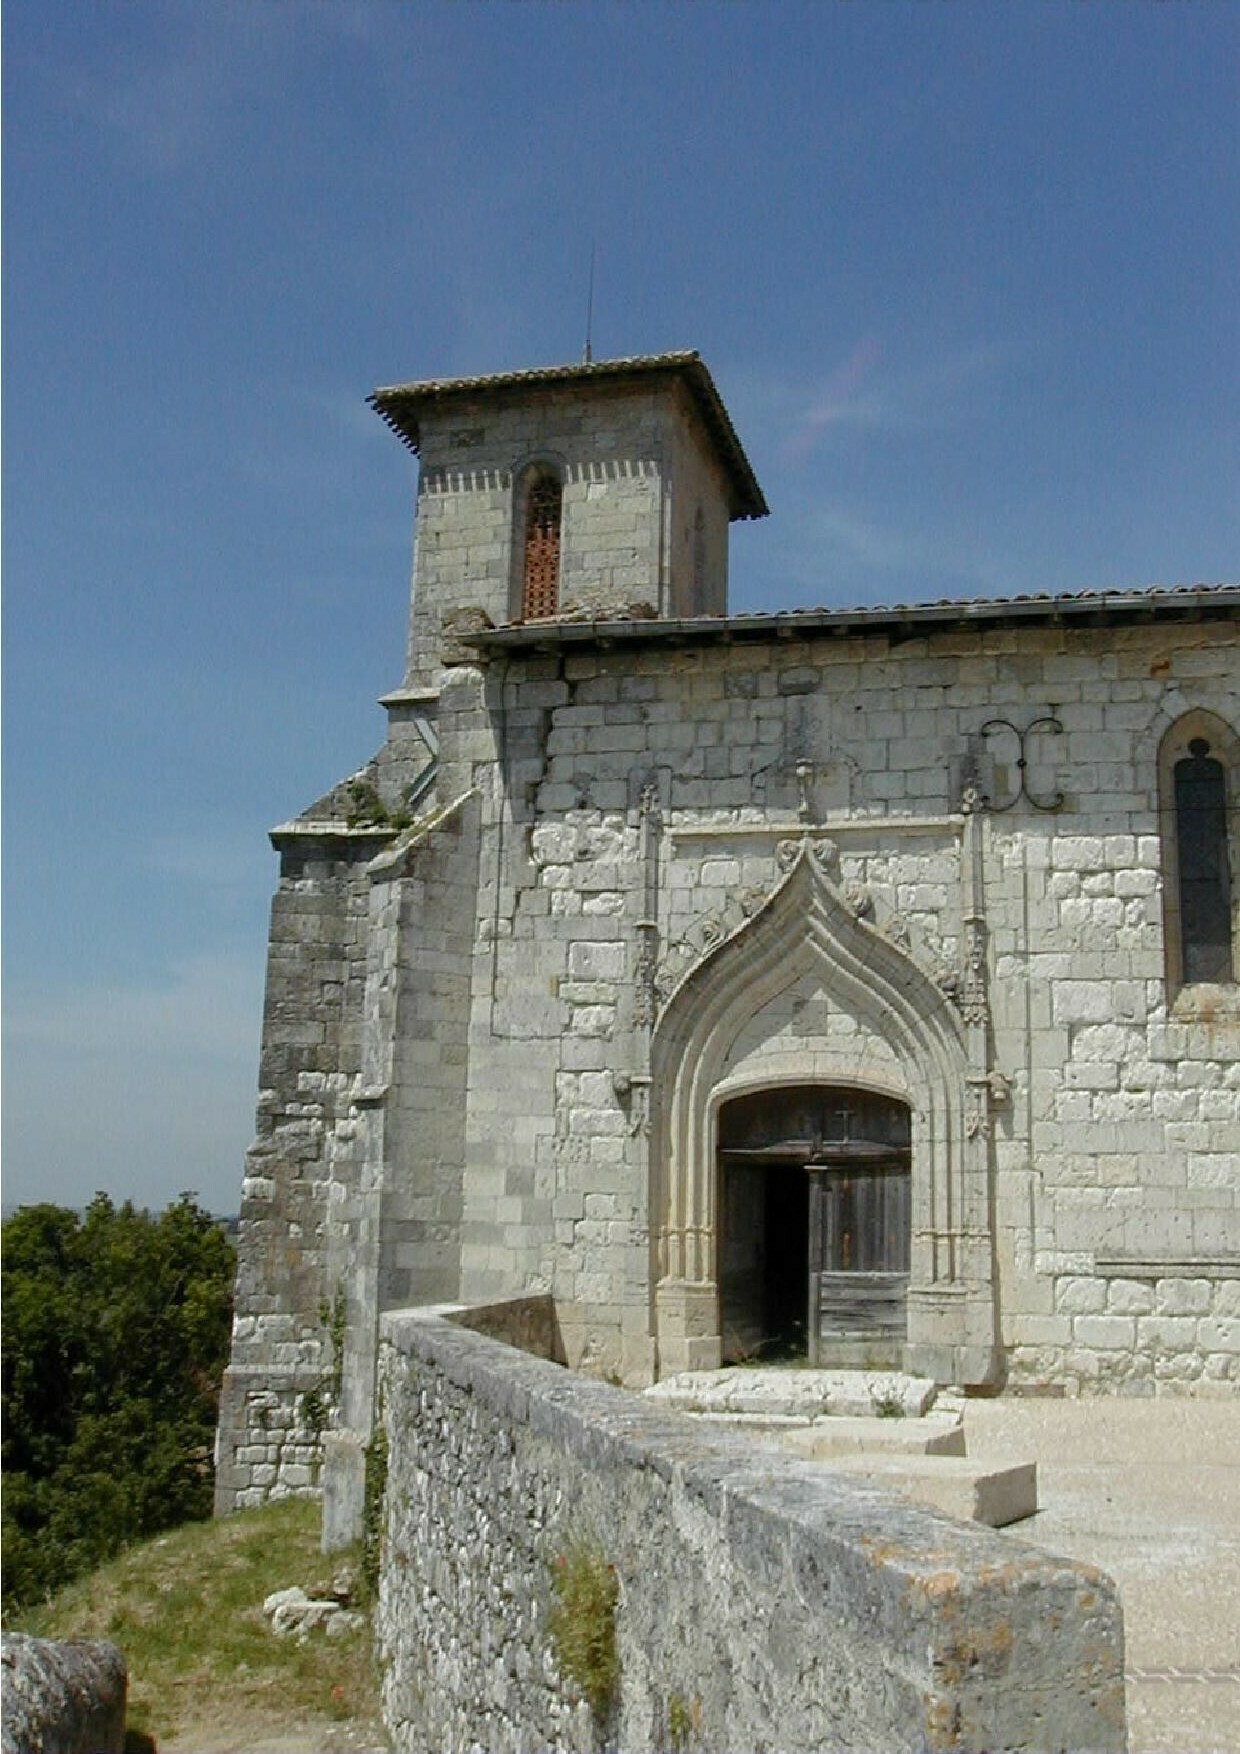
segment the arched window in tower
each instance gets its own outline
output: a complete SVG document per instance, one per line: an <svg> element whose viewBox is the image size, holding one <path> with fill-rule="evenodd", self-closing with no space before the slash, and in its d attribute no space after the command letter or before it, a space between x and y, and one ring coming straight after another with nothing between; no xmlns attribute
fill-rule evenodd
<svg viewBox="0 0 1240 1754"><path fill-rule="evenodd" d="M525 621L552 618L557 613L561 546L562 490L559 480L549 472L541 471L531 479L527 490L523 539L521 618Z"/></svg>
<svg viewBox="0 0 1240 1754"><path fill-rule="evenodd" d="M1173 992L1184 986L1202 983L1230 983L1236 980L1237 897L1233 878L1236 832L1234 793L1237 781L1237 739L1221 721L1206 713L1192 713L1172 727L1165 738L1160 759L1168 980Z"/></svg>

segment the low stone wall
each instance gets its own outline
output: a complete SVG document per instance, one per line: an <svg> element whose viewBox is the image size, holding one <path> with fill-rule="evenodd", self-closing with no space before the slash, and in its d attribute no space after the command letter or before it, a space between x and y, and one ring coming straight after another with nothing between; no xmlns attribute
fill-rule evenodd
<svg viewBox="0 0 1240 1754"><path fill-rule="evenodd" d="M397 1750L685 1750L1003 1750L1121 1750L1125 1746L1122 1618L1113 1583L1093 1568L1036 1554L988 1530L952 1522L739 1434L703 1430L634 1396L508 1347L430 1309L383 1317L380 1374L389 1457L377 1630L385 1668L384 1711ZM557 1569L591 1552L614 1568L619 1679L610 1709L596 1712L560 1672L549 1624Z"/></svg>
<svg viewBox="0 0 1240 1754"><path fill-rule="evenodd" d="M533 1295L471 1306L452 1313L453 1320L479 1334L502 1342L523 1352L561 1364L567 1363L553 1297L549 1295Z"/></svg>
<svg viewBox="0 0 1240 1754"><path fill-rule="evenodd" d="M18 1633L4 1633L2 1653L3 1689L3 1729L0 1738L1 1754L120 1754L124 1744L128 1676L121 1650L107 1641L56 1642Z"/></svg>

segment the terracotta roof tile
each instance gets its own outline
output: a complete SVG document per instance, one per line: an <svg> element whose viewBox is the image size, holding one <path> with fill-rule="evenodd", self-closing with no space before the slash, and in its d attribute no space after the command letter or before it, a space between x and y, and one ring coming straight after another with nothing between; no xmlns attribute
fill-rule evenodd
<svg viewBox="0 0 1240 1754"><path fill-rule="evenodd" d="M954 599L848 608L827 606L780 611L762 611L716 617L636 619L621 615L588 620L576 615L524 625L515 623L462 635L463 643L480 648L519 648L538 645L609 643L711 642L802 638L874 631L903 632L981 625L1138 622L1151 619L1230 619L1240 614L1240 584L1195 584L1016 595L998 598Z"/></svg>

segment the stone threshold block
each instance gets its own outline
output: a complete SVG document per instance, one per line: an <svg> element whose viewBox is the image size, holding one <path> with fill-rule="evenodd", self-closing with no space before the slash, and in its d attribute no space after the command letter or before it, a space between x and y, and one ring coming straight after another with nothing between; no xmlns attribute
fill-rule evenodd
<svg viewBox="0 0 1240 1754"><path fill-rule="evenodd" d="M860 1453L885 1455L965 1457L966 1447L963 1424L959 1413L932 1413L918 1419L848 1416L826 1418L779 1433L781 1442L807 1460L819 1460Z"/></svg>
<svg viewBox="0 0 1240 1754"><path fill-rule="evenodd" d="M829 1417L875 1417L884 1414L897 1418L919 1419L934 1405L955 1404L953 1399L937 1393L933 1380L894 1371L733 1366L720 1369L685 1372L662 1380L643 1392L652 1400L683 1413L763 1416L773 1421L809 1421Z"/></svg>
<svg viewBox="0 0 1240 1754"><path fill-rule="evenodd" d="M1036 1461L1007 1464L983 1463L960 1454L884 1455L872 1452L831 1456L827 1462L829 1469L899 1493L915 1502L961 1520L999 1528L1035 1515L1037 1508Z"/></svg>

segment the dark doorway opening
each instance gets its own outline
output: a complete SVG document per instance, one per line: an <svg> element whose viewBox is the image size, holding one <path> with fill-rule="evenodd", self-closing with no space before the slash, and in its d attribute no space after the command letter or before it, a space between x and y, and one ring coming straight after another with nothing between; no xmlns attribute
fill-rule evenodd
<svg viewBox="0 0 1240 1754"><path fill-rule="evenodd" d="M911 1227L909 1111L902 1102L873 1093L831 1086L791 1086L756 1092L723 1105L719 1119L719 1276L723 1362L792 1359L802 1355L819 1364L898 1366L905 1335Z"/></svg>
<svg viewBox="0 0 1240 1754"><path fill-rule="evenodd" d="M790 1159L774 1159L760 1165L724 1154L721 1159L720 1212L720 1266L724 1362L799 1356L806 1353L806 1266L809 1226L809 1182L800 1164Z"/></svg>

